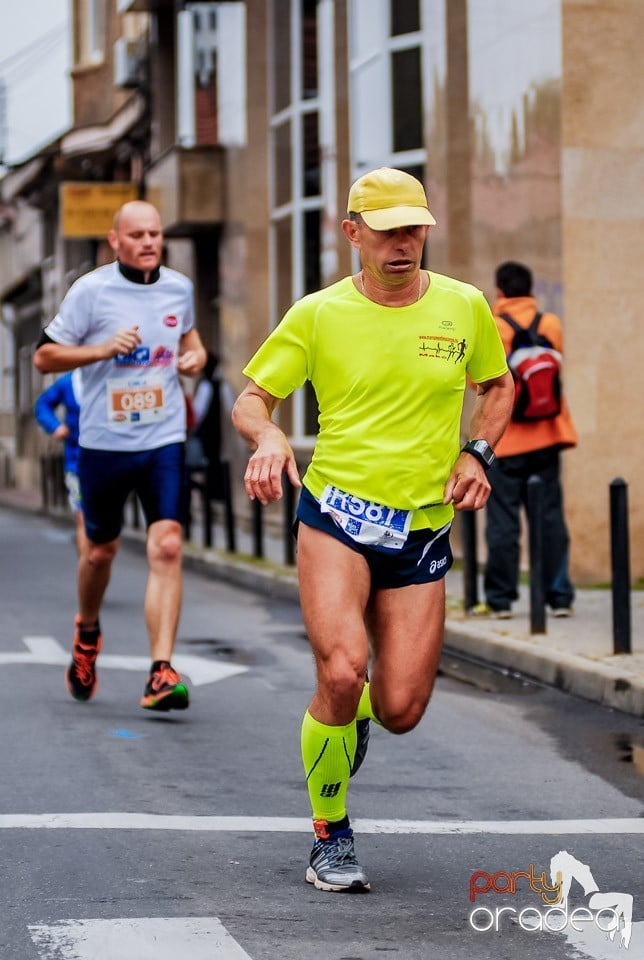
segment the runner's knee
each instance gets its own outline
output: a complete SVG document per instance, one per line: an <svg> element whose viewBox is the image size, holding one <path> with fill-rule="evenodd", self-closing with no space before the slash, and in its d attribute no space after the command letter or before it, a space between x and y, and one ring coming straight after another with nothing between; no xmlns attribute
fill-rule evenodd
<svg viewBox="0 0 644 960"><path fill-rule="evenodd" d="M180 530L171 529L161 532L157 532L154 536L150 536L148 540L147 551L150 562L167 563L174 563L181 560L181 552L182 540Z"/></svg>
<svg viewBox="0 0 644 960"><path fill-rule="evenodd" d="M92 543L88 545L87 554L87 561L91 566L97 568L111 565L113 559L116 554L118 547L117 542L113 541L112 542L101 544Z"/></svg>
<svg viewBox="0 0 644 960"><path fill-rule="evenodd" d="M396 734L404 734L415 728L423 717L429 697L408 697L404 695L395 694L385 698L383 702L378 701L378 718L382 725L390 732Z"/></svg>
<svg viewBox="0 0 644 960"><path fill-rule="evenodd" d="M341 702L345 702L350 699L359 700L364 684L366 671L366 665L343 650L338 650L318 663L318 684L329 698Z"/></svg>

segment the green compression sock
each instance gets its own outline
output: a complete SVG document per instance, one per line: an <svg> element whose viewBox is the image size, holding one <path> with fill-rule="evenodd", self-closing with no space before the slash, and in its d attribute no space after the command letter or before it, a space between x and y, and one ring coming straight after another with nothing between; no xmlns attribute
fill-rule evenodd
<svg viewBox="0 0 644 960"><path fill-rule="evenodd" d="M346 798L349 779L356 748L356 725L354 721L345 726L328 726L316 721L307 710L302 721L301 740L302 756L311 805L314 819L320 819L333 822L342 820L346 814Z"/></svg>

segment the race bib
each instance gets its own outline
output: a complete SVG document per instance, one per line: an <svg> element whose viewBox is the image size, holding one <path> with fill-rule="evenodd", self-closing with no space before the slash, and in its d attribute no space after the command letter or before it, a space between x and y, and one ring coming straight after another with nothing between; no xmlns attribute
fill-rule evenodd
<svg viewBox="0 0 644 960"><path fill-rule="evenodd" d="M117 428L123 425L141 425L159 421L165 417L166 413L164 402L164 390L162 384L134 379L109 379L107 383L108 420L111 426Z"/></svg>
<svg viewBox="0 0 644 960"><path fill-rule="evenodd" d="M320 499L320 508L322 513L328 513L339 527L356 542L367 545L375 545L395 549L401 549L407 540L413 512L389 507L346 493L331 485L327 485Z"/></svg>

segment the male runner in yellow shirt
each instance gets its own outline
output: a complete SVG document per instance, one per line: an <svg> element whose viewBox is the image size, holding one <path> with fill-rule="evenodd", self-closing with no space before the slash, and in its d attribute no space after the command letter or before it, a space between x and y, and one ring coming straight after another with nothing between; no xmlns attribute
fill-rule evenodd
<svg viewBox="0 0 644 960"><path fill-rule="evenodd" d="M444 631L445 576L452 562L448 533L455 510L483 508L491 489L485 475L511 412L514 387L495 322L482 292L469 285L420 268L428 227L434 223L421 182L401 171L383 167L361 177L351 186L343 232L360 257L361 271L296 302L243 370L250 381L234 405L233 422L253 451L244 477L247 494L265 504L281 497L282 471L296 487L301 486L293 452L284 433L271 419L278 402L310 380L319 405L319 433L312 461L304 476L298 508L298 570L302 612L315 659L318 685L302 724L302 753L316 836L305 880L324 890L369 890L369 879L357 861L346 806L348 781L364 760L371 719L395 734L410 731L424 715L437 671ZM467 376L478 386L466 447L461 450L460 423Z"/></svg>

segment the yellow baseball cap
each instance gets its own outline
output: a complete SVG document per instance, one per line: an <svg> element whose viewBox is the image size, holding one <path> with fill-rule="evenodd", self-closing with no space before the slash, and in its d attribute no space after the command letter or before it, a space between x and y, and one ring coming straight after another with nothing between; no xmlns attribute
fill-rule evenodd
<svg viewBox="0 0 644 960"><path fill-rule="evenodd" d="M428 203L422 183L416 178L409 174L397 169L382 167L363 175L354 182L349 191L347 211L360 214L369 228L376 230L386 230L421 224L434 225L436 221L428 208Z"/></svg>

